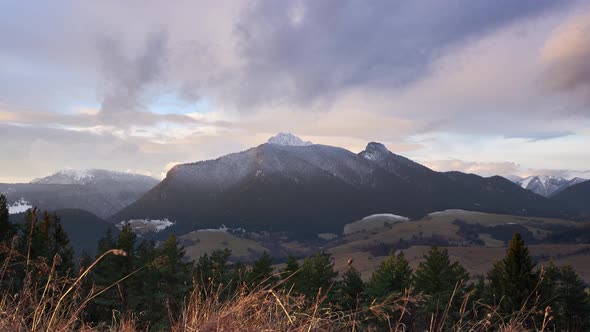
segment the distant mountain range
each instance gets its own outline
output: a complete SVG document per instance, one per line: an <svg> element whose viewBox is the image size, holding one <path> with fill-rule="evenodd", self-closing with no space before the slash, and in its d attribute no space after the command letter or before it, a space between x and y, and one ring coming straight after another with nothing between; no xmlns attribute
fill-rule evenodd
<svg viewBox="0 0 590 332"><path fill-rule="evenodd" d="M106 218L111 216L138 199L156 185L159 181L153 178L141 175L103 170L93 169L89 170L64 170L43 178L34 180L25 184L0 184L0 193L6 194L11 213L23 212L32 205L44 210L79 209L88 211L101 218Z"/></svg>
<svg viewBox="0 0 590 332"><path fill-rule="evenodd" d="M318 232L341 230L344 224L378 213L390 213L416 218L432 212L448 209L460 209L518 215L563 217L571 214L560 203L533 193L500 176L486 178L459 172L437 172L389 151L383 144L373 142L368 144L365 150L357 154L341 148L305 142L291 134L279 134L260 146L212 160L174 166L162 182L138 200L109 219L114 222L140 218L162 219L167 218L176 222L175 227L188 230L226 225L230 227L301 232Z"/></svg>
<svg viewBox="0 0 590 332"><path fill-rule="evenodd" d="M179 165L171 169L163 181L141 175L101 170L66 170L23 184L0 184L0 193L7 194L11 214L22 213L33 205L43 210L65 210L69 224L77 215L104 230L104 220L114 223L132 220L169 220L172 229L166 230L181 233L199 229L225 226L252 230L285 231L300 233L338 232L346 224L374 214L393 214L416 219L437 210L457 209L524 216L577 218L590 215L590 182L579 179L568 180L543 176L535 176L513 182L499 176L485 177L459 172L437 172L400 155L392 153L382 144L371 141L362 152L356 154L342 148L306 142L291 134L278 134L264 144L244 151L223 156L217 159Z"/></svg>
<svg viewBox="0 0 590 332"><path fill-rule="evenodd" d="M547 176L538 175L536 176L530 176L526 178L520 180L514 181L523 188L545 197L551 197L568 188L588 180L582 179L577 177L570 180L561 177Z"/></svg>

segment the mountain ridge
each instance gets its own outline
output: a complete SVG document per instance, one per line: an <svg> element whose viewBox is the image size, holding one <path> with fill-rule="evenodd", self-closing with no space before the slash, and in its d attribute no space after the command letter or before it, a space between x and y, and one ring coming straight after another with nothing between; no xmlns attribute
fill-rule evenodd
<svg viewBox="0 0 590 332"><path fill-rule="evenodd" d="M85 210L103 219L109 217L136 200L160 182L155 179L142 175L94 169L95 170L75 170L61 171L40 179L36 179L28 183L9 184L0 182L0 193L6 194L9 205L19 204L21 206L35 206L44 210L75 209Z"/></svg>
<svg viewBox="0 0 590 332"><path fill-rule="evenodd" d="M561 211L557 203L528 191L501 177L485 178L458 172L440 173L391 152L382 143L370 142L365 150L357 154L342 148L325 145L275 144L267 142L256 147L223 156L216 159L178 165L169 171L165 179L141 198L110 218L110 222L119 222L134 218L169 218L178 222L175 226L191 230L197 228L217 227L222 224L232 227L297 231L332 231L347 223L375 213L391 213L412 217L419 217L431 212L453 208L470 209L485 212L496 212L520 215L561 216Z"/></svg>
<svg viewBox="0 0 590 332"><path fill-rule="evenodd" d="M570 180L561 177L542 175L533 175L520 180L514 182L523 188L545 197L551 197L568 188L579 183L586 181L587 180L576 177Z"/></svg>

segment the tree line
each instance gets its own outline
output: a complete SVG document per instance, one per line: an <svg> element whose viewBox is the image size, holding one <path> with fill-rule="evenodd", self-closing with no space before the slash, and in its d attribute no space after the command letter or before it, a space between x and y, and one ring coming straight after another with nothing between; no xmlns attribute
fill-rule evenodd
<svg viewBox="0 0 590 332"><path fill-rule="evenodd" d="M488 322L492 328L498 322L489 317L514 317L522 314L522 325L530 327L545 324L553 330L582 331L590 329L590 297L585 283L570 265L557 267L552 261L539 268L532 258L520 234L515 233L502 260L497 261L486 275L470 276L464 267L451 259L446 249L434 246L424 254L423 260L413 270L402 250L392 251L365 282L352 260L341 275L335 270L333 257L325 252L299 259L291 255L280 269L274 266L272 257L266 252L250 265L231 261L231 250L216 250L191 261L173 234L161 243L138 238L129 225L124 226L116 236L109 230L98 243L95 258L84 254L77 258L57 215L32 209L27 210L24 225L13 225L10 221L5 197L0 195L0 263L4 262L0 283L2 294L18 294L29 285L42 285L53 272L63 278L76 278L98 258L115 249L125 254L104 256L92 269L80 288L93 298L81 311L81 319L99 326L108 324L115 313L135 313L143 327L153 330L166 330L174 318L181 314L184 302L190 292L197 288L203 296L217 296L224 300L255 289L278 289L304 299L310 306L319 303L326 308L352 314L367 328L385 329L393 320L402 323L410 330L433 329L439 331L448 330L466 321ZM9 253L9 247L18 254Z"/></svg>

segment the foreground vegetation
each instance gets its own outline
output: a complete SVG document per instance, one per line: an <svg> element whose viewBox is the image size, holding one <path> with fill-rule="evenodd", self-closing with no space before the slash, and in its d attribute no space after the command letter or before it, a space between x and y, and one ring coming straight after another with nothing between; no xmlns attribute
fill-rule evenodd
<svg viewBox="0 0 590 332"><path fill-rule="evenodd" d="M451 261L446 249L432 247L416 269L412 270L402 251L393 251L365 283L351 260L347 269L341 276L335 271L332 257L325 252L300 260L290 257L280 272L273 269L272 257L265 253L250 266L230 262L231 250L219 250L202 256L195 262L189 261L173 234L164 243L138 239L129 227L123 228L117 237L107 233L99 243L97 257L82 256L76 259L58 217L32 209L27 214L25 223L17 227L9 222L5 199L0 197L0 331L161 331L447 331L587 331L590 327L590 300L586 286L571 266L536 266L519 234L514 235L504 257L484 276L470 276L460 264Z"/></svg>

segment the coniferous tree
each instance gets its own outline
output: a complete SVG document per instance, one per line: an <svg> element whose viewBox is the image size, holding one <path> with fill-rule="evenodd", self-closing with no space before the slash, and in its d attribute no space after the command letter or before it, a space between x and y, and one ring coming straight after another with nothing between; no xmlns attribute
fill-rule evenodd
<svg viewBox="0 0 590 332"><path fill-rule="evenodd" d="M124 251L127 255L110 255L105 257L94 270L93 276L96 285L101 289L107 289L99 296L94 300L94 304L89 310L91 318L95 321L106 321L112 319L113 309L121 313L125 313L130 309L129 296L129 292L134 284L127 277L134 271L135 249L136 236L133 232L130 225L125 225L122 228L116 241L112 236L112 232L108 230L104 238L99 241L97 253L97 257L111 249L119 249Z"/></svg>
<svg viewBox="0 0 590 332"><path fill-rule="evenodd" d="M402 323L408 326L413 324L413 318L408 315L404 317L399 317L399 312L393 307L387 305L400 299L411 286L412 280L412 270L402 251L397 254L392 249L388 256L372 274L367 286L368 302L376 301L384 304L383 308L384 314L373 317L369 314L369 321L371 321L371 325L375 325L378 330L388 330L392 319L394 321L402 318ZM409 303L409 310L414 311L416 310ZM386 320L382 319L387 316Z"/></svg>
<svg viewBox="0 0 590 332"><path fill-rule="evenodd" d="M227 297L240 281L234 280L235 275L234 275L229 267L229 260L231 256L231 250L227 249L212 251L210 255L206 253L199 258L195 267L196 277L196 281L200 284L201 290L204 295L208 294L212 294L219 289L223 290L221 297ZM233 286L229 284L233 282Z"/></svg>
<svg viewBox="0 0 590 332"><path fill-rule="evenodd" d="M394 251L391 251L389 255L385 260L373 273L367 286L368 294L372 299L384 299L395 293L402 293L411 286L412 271L402 251L396 255Z"/></svg>
<svg viewBox="0 0 590 332"><path fill-rule="evenodd" d="M252 286L265 286L273 284L277 280L273 275L272 258L266 251L253 263L252 268L248 274L248 283Z"/></svg>
<svg viewBox="0 0 590 332"><path fill-rule="evenodd" d="M538 276L534 270L535 264L529 254L528 249L519 233L515 233L510 243L505 257L500 261L496 262L488 275L490 283L490 289L494 297L494 301L502 312L511 314L520 310L524 305L531 306L533 305L534 296L533 292L538 281Z"/></svg>
<svg viewBox="0 0 590 332"><path fill-rule="evenodd" d="M548 307L552 308L553 312L555 312L559 306L560 298L559 290L558 290L561 278L561 270L555 264L552 258L548 263L548 264L542 267L542 271L540 275L539 287L538 291L539 295L539 301L540 309L544 309ZM551 322L554 323L555 321Z"/></svg>
<svg viewBox="0 0 590 332"><path fill-rule="evenodd" d="M160 254L153 240L142 240L136 247L133 252L133 269L139 271L128 280L129 310L133 312L142 312L142 321L149 321L150 327L157 330L167 328L163 321L166 317L166 302L167 298L161 289L163 285L163 277L159 270L159 262L163 263L164 259L158 260L157 258ZM142 326L142 328L147 328L147 326Z"/></svg>
<svg viewBox="0 0 590 332"><path fill-rule="evenodd" d="M159 268L160 275L162 276L160 282L160 290L163 294L165 302L169 303L170 309L176 311L181 307L183 298L187 295L191 285L190 283L193 271L192 267L193 265L192 261L188 261L185 256L185 250L178 242L174 234L170 234L167 240L163 243L160 254L163 259Z"/></svg>
<svg viewBox="0 0 590 332"><path fill-rule="evenodd" d="M449 258L447 249L441 249L435 246L430 249L424 256L424 261L420 263L415 272L414 277L414 284L416 292L423 294L427 296L425 303L421 305L421 311L428 316L438 313L431 324L438 327L441 323L452 324L454 320L459 318L457 315L467 288L465 284L469 280L469 275L464 268L457 262L451 263ZM450 302L449 317L443 317L443 312Z"/></svg>
<svg viewBox="0 0 590 332"><path fill-rule="evenodd" d="M15 234L14 226L10 223L9 218L9 212L8 207L7 200L5 196L0 194L0 242L7 242L8 245L10 245L10 242Z"/></svg>
<svg viewBox="0 0 590 332"><path fill-rule="evenodd" d="M298 281L299 277L300 268L301 268L295 256L289 255L287 259L286 266L282 269L280 274L282 279L282 282L285 288L289 290L296 287L299 283Z"/></svg>
<svg viewBox="0 0 590 332"><path fill-rule="evenodd" d="M59 271L64 275L67 273L73 273L74 267L74 251L72 247L68 236L63 227L59 218L56 214L49 217L51 221L52 231L52 235L50 253L51 257L56 257L54 256L59 255L61 261L58 267Z"/></svg>
<svg viewBox="0 0 590 332"><path fill-rule="evenodd" d="M365 285L358 270L351 265L342 275L342 279L339 284L338 304L342 309L355 311L365 300Z"/></svg>
<svg viewBox="0 0 590 332"><path fill-rule="evenodd" d="M588 293L586 291L586 286L579 276L575 271L571 265L566 265L560 268L560 281L557 290L559 297L557 309L557 323L562 330L571 331L585 331L590 330L590 301Z"/></svg>
<svg viewBox="0 0 590 332"><path fill-rule="evenodd" d="M331 255L325 252L322 252L313 257L307 257L302 264L300 272L299 285L296 285L297 290L304 294L309 299L315 298L321 291L322 296L327 293L333 285L338 273L334 269L334 263Z"/></svg>
<svg viewBox="0 0 590 332"><path fill-rule="evenodd" d="M57 267L59 273L62 275L72 271L74 266L73 259L74 254L73 249L57 215L43 212L41 221L37 217L39 211L35 209L31 209L26 212L25 219L25 223L20 243L20 250L23 256L28 258L28 260L42 259L46 261L48 265L52 264L54 257L59 256L60 263Z"/></svg>

